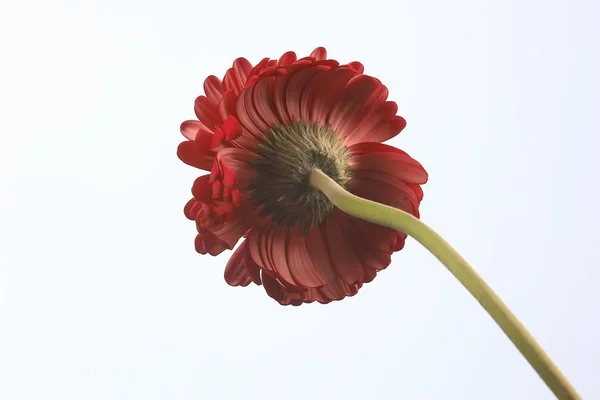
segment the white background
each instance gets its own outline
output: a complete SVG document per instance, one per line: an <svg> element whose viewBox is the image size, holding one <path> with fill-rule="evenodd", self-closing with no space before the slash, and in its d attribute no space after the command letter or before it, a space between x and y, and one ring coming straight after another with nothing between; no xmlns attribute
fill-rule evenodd
<svg viewBox="0 0 600 400"><path fill-rule="evenodd" d="M391 142L421 161L430 173L421 216L464 255L516 313L586 399L600 399L600 285L599 96L599 6L593 0L304 1L42 1L2 2L0 21L0 399L170 399L553 399L551 393L478 304L431 255L410 239L389 268L353 298L325 306L281 307L259 287L233 288L225 284L222 274L229 252L215 258L194 253L195 227L181 213L197 171L176 159L180 122L193 117L193 103L207 74L222 75L236 57L245 55L252 63L293 50L305 57L315 46L327 46L330 56L344 62L358 60L387 85L409 127Z"/></svg>

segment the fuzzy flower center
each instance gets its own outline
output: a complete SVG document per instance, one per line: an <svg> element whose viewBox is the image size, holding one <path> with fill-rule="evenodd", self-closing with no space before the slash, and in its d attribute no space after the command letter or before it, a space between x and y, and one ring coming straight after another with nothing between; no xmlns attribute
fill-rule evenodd
<svg viewBox="0 0 600 400"><path fill-rule="evenodd" d="M261 216L270 216L279 227L290 229L298 228L305 232L312 227L323 223L332 213L334 206L321 192L312 188L309 183L309 173L316 168L320 169L344 188L350 177L350 170L348 166L350 159L347 148L337 133L329 127L301 122L294 122L287 126L281 125L272 128L255 152L260 156L249 164L258 171L256 177L250 185L251 200L259 210Z"/></svg>

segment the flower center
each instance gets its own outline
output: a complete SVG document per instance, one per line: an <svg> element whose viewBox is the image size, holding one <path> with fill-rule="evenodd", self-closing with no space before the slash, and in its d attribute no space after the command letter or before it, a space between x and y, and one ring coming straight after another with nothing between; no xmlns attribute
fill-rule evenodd
<svg viewBox="0 0 600 400"><path fill-rule="evenodd" d="M257 146L256 153L260 156L249 164L257 170L256 178L250 183L251 200L258 209L261 216L270 216L277 225L284 228L293 229L298 228L304 232L316 225L323 223L332 213L334 206L321 192L312 188L309 183L310 172L316 168L320 169L344 188L350 177L350 170L348 166L350 159L347 148L337 133L327 126L322 126L300 122L294 122L287 126L281 125L271 128L262 143Z"/></svg>

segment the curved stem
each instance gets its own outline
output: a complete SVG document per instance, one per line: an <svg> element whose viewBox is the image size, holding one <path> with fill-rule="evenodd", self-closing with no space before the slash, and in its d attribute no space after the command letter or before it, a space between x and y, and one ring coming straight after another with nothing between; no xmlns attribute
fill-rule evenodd
<svg viewBox="0 0 600 400"><path fill-rule="evenodd" d="M448 269L477 300L501 328L559 400L577 400L581 398L573 387L532 336L516 317L485 282L461 256L438 234L414 216L398 209L358 197L348 192L320 170L314 169L310 176L310 183L312 187L321 191L339 209L351 215L376 224L386 226L405 233L419 242L444 264Z"/></svg>

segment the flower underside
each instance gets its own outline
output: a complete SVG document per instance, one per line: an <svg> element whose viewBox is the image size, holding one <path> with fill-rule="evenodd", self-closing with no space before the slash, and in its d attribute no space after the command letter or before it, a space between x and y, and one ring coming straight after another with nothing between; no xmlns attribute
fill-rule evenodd
<svg viewBox="0 0 600 400"><path fill-rule="evenodd" d="M225 268L225 281L231 285L245 286L253 282L264 287L267 294L283 305L315 302L326 303L351 296L390 264L390 254L403 248L407 234L357 219L336 209L324 194L310 187L309 176L314 169L319 169L345 189L357 196L403 210L418 218L423 192L420 186L427 181L427 173L420 164L403 151L382 143L398 135L407 123L398 113L397 103L387 100L388 90L378 79L364 74L364 67L358 62L343 64L328 58L324 48L317 48L308 57L298 58L294 52L286 52L278 60L264 59L255 65L243 58L237 58L222 80L211 75L204 82L204 94L196 98L194 110L198 119L185 121L180 128L186 140L179 145L177 154L182 161L208 173L197 178L192 186L192 197L184 207L185 216L195 222L197 233L194 245L198 253L215 255L237 246Z"/></svg>
<svg viewBox="0 0 600 400"><path fill-rule="evenodd" d="M326 196L309 186L309 174L313 169L318 168L344 187L351 177L349 165L350 159L347 148L340 139L339 135L328 126L320 126L315 123L293 122L288 125L279 125L272 128L255 150L259 157L248 164L256 170L256 176L249 186L251 193L251 201L258 210L258 214L263 217L271 217L274 222L281 227L293 230L297 228L306 233L311 227L322 224L332 213L334 207Z"/></svg>

